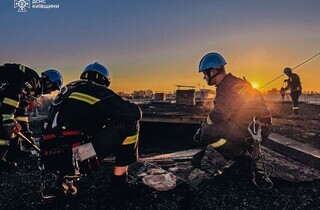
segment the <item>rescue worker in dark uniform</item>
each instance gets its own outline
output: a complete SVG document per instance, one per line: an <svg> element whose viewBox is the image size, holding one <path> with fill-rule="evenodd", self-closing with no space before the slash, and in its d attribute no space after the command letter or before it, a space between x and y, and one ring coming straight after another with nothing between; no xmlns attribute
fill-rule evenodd
<svg viewBox="0 0 320 210"><path fill-rule="evenodd" d="M264 139L268 137L269 133L269 127L271 123L271 114L262 96L258 90L254 89L248 81L238 78L229 73L227 74L225 70L226 61L219 53L209 53L202 58L199 65L199 72L203 74L207 84L211 86L216 85L216 96L214 102L214 107L203 124L194 137L195 142L204 145L210 145L227 160L234 159L240 156L246 151L252 152L252 142L245 141L251 136L247 128L256 116L262 124L262 138ZM260 166L256 165L256 170L258 170Z"/></svg>
<svg viewBox="0 0 320 210"><path fill-rule="evenodd" d="M138 106L123 99L109 88L110 82L110 75L108 69L99 63L96 62L87 66L81 75L80 80L70 83L64 87L62 89L51 106L45 127L43 139L44 144L49 140L53 139L65 140L71 142L73 133L77 139L80 134L88 137L100 161L115 151L116 156L114 170L114 175L112 179L113 190L118 191L119 195L124 195L128 189L128 183L126 182L128 165L137 161L138 155L139 120L141 119L141 112ZM68 167L58 169L60 174L58 179L54 184L52 194L59 195L65 195L70 193L70 185L72 194L75 188L66 177L75 171L71 163ZM66 157L65 163L72 159L72 157ZM66 186L65 183L69 183L69 189L61 186Z"/></svg>
<svg viewBox="0 0 320 210"><path fill-rule="evenodd" d="M300 78L297 74L293 73L291 68L288 67L284 69L284 72L288 77L289 78L283 81L287 83L287 86L281 89L282 92L288 90L290 90L290 93L292 101L293 106L293 110L292 114L294 115L298 115L299 108L298 105L299 96L300 96L302 92L302 88L300 80Z"/></svg>
<svg viewBox="0 0 320 210"><path fill-rule="evenodd" d="M0 149L1 161L0 170L9 167L16 166L15 161L19 160L20 150L20 143L16 134L21 131L25 136L32 140L32 133L29 128L27 113L27 107L29 106L30 100L38 97L44 94L48 94L61 88L62 84L62 76L58 71L53 69L47 70L41 73L41 78L35 71L30 68L20 64L12 64L6 63L0 67L0 110L1 114L0 119Z"/></svg>

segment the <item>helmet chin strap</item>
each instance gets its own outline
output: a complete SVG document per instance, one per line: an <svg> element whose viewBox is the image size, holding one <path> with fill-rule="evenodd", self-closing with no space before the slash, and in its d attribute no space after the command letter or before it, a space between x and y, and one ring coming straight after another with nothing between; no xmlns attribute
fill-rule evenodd
<svg viewBox="0 0 320 210"><path fill-rule="evenodd" d="M217 70L218 72L216 74L212 75L206 73L208 76L210 80L210 81L216 77L221 73L223 72L220 70L214 69ZM209 70L212 71L213 69ZM211 73L211 72L210 71L210 73Z"/></svg>
<svg viewBox="0 0 320 210"><path fill-rule="evenodd" d="M106 87L109 87L111 83L110 79L109 81L108 79L105 84Z"/></svg>
<svg viewBox="0 0 320 210"><path fill-rule="evenodd" d="M42 90L42 94L49 94L54 91L57 90L58 90L58 89L55 84L48 80L44 79L42 85L43 85ZM49 86L51 87L48 87Z"/></svg>

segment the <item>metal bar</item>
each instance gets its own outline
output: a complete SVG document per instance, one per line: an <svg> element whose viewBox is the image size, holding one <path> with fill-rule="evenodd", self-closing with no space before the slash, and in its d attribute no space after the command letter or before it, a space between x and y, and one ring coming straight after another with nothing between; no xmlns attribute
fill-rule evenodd
<svg viewBox="0 0 320 210"><path fill-rule="evenodd" d="M30 140L20 132L18 133L17 134L17 135L27 142L35 149L39 152L41 151L39 147L36 145Z"/></svg>

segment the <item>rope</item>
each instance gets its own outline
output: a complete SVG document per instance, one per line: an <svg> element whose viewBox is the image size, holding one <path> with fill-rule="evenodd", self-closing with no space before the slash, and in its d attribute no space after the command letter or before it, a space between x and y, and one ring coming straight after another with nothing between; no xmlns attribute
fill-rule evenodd
<svg viewBox="0 0 320 210"><path fill-rule="evenodd" d="M255 170L253 170L252 175L252 182L258 189L263 190L268 190L272 188L274 183L270 180L269 176L273 173L273 167L271 164L267 164L262 153L260 146L262 141L261 130L261 122L256 119L254 116L253 120L248 127L248 130L253 140L252 150L251 157L252 158L256 161L261 158L263 170L262 179L265 183L265 185L262 184L264 183L258 182L257 184L256 179L256 175ZM271 166L271 172L268 174L266 170L266 165ZM251 130L251 126L252 124L252 128Z"/></svg>
<svg viewBox="0 0 320 210"><path fill-rule="evenodd" d="M319 55L320 55L320 52L318 52L318 53L314 55L308 59L296 66L291 69L293 70L299 67L308 62ZM260 86L259 90L263 88L273 82L285 75L284 73L274 79L267 83L261 87Z"/></svg>
<svg viewBox="0 0 320 210"><path fill-rule="evenodd" d="M253 183L258 189L263 190L268 190L272 189L274 185L272 181L271 181L269 177L273 174L274 170L274 166L271 164L266 162L263 155L261 150L259 148L259 155L262 161L264 174L262 178L265 182L265 185L259 184L256 181L256 175L254 171L252 174L252 181ZM271 169L269 173L267 173L266 169L266 165L268 165Z"/></svg>

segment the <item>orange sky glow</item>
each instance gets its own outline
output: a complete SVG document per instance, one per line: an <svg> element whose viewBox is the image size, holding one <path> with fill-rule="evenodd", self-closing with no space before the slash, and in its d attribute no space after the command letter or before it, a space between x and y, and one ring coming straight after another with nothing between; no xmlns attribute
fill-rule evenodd
<svg viewBox="0 0 320 210"><path fill-rule="evenodd" d="M279 1L275 0L261 1L243 0L240 5L237 0L225 1L174 1L124 0L120 1L110 0L98 1L70 0L60 2L60 8L55 10L29 10L25 13L19 12L13 6L11 1L0 2L0 27L2 28L0 42L0 64L11 62L24 64L40 72L49 68L55 68L61 71L65 79L65 84L78 79L82 71L87 65L97 61L105 65L111 71L112 81L110 88L117 92L131 93L135 90L151 89L155 92L171 92L177 89L175 85L191 85L200 88L215 88L208 87L202 75L197 72L200 59L209 52L219 52L227 61L226 70L239 77L244 77L251 82L258 83L260 87L282 74L284 67L295 67L320 51L320 11L320 1L306 0ZM320 55L294 71L300 76L304 91L320 91ZM266 91L272 88L281 89L285 76L260 90Z"/></svg>

